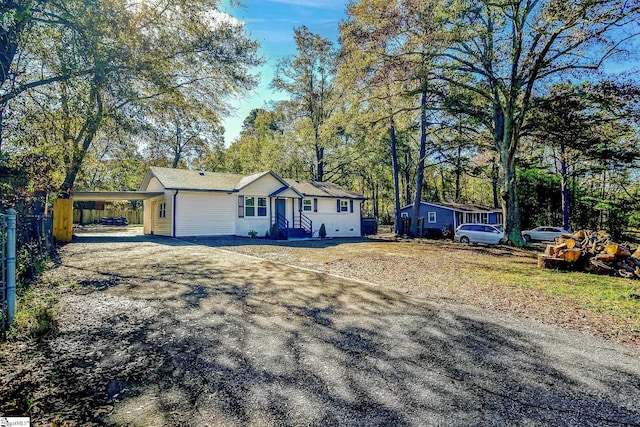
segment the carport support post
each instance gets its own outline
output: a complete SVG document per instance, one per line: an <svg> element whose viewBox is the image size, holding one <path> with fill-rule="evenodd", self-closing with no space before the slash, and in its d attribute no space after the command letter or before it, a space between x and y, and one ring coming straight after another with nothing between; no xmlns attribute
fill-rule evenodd
<svg viewBox="0 0 640 427"><path fill-rule="evenodd" d="M7 222L7 269L6 273L7 287L7 316L8 324L11 325L14 320L16 308L16 211L13 209L9 209L6 216Z"/></svg>
<svg viewBox="0 0 640 427"><path fill-rule="evenodd" d="M53 236L56 241L59 242L67 243L72 241L73 231L73 199L63 199L59 198L54 200L53 227Z"/></svg>

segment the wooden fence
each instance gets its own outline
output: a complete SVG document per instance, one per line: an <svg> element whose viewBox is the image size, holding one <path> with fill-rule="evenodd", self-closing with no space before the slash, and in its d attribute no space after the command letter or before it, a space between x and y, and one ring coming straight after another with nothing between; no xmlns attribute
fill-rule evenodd
<svg viewBox="0 0 640 427"><path fill-rule="evenodd" d="M84 225L88 224L97 223L104 217L123 217L127 219L128 224L143 224L143 210L119 209L108 209L104 210L84 209L73 209L73 223ZM82 221L80 220L82 214Z"/></svg>

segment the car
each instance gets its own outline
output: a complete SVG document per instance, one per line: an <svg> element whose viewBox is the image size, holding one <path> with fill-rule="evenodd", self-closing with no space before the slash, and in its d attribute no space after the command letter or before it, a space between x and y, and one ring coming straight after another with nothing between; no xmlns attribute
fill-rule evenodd
<svg viewBox="0 0 640 427"><path fill-rule="evenodd" d="M474 223L470 223L468 224L462 224L456 228L454 236L454 241L465 243L479 243L498 244L504 236L504 232L501 225L494 225Z"/></svg>
<svg viewBox="0 0 640 427"><path fill-rule="evenodd" d="M522 231L522 236L524 240L528 242L537 241L552 241L556 238L563 234L569 234L572 232L561 227L549 226L540 226L533 229L527 230Z"/></svg>

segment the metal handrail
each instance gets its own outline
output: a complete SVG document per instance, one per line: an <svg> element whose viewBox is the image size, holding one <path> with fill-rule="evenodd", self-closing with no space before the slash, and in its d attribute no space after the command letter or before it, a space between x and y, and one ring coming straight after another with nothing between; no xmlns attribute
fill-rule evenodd
<svg viewBox="0 0 640 427"><path fill-rule="evenodd" d="M311 219L306 216L302 213L300 213L300 225L305 231L311 235L313 235L313 224Z"/></svg>

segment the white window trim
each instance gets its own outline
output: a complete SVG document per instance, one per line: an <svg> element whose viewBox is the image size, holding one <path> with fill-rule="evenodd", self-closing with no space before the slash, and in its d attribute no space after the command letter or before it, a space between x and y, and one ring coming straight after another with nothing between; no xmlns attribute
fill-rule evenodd
<svg viewBox="0 0 640 427"><path fill-rule="evenodd" d="M437 222L437 213L434 211L429 211L428 214L428 223L432 224Z"/></svg>
<svg viewBox="0 0 640 427"><path fill-rule="evenodd" d="M349 201L347 200L340 200L340 213L348 213L349 211Z"/></svg>
<svg viewBox="0 0 640 427"><path fill-rule="evenodd" d="M303 212L312 212L313 210L313 203L312 199L303 199L303 204L302 208Z"/></svg>
<svg viewBox="0 0 640 427"><path fill-rule="evenodd" d="M259 196L244 196L244 218L267 218L268 216L267 208L268 208L267 202L267 198ZM259 215L259 211L260 207L265 209L265 215ZM260 206L260 199L264 199L265 203L264 206ZM253 214L249 214L248 211L249 208L253 209ZM249 200L253 200L253 206L249 206Z"/></svg>

